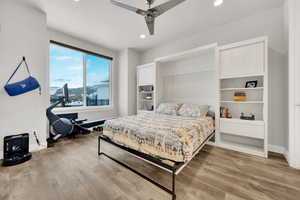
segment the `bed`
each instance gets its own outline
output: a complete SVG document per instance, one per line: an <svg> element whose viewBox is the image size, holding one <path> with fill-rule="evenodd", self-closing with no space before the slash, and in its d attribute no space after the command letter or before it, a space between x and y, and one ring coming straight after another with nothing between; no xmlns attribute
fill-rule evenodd
<svg viewBox="0 0 300 200"><path fill-rule="evenodd" d="M168 160L178 162L187 162L191 160L194 152L214 131L214 122L212 117L195 118L152 113L146 113L138 115L125 117L106 121L103 133L103 135L108 137L109 139L118 144L141 152L162 160Z"/></svg>
<svg viewBox="0 0 300 200"><path fill-rule="evenodd" d="M176 200L175 187L175 177L214 135L215 129L213 117L210 117L205 114L197 117L193 116L184 116L184 113L178 116L176 105L168 104L162 107L168 111L164 113L146 113L109 120L105 122L103 133L98 139L98 155L104 155L123 166L172 195L172 199ZM161 185L155 181L109 155L101 150L101 141L104 141L113 145L149 163L172 173L172 188L171 190ZM186 110L189 115L195 111L195 106L186 105ZM198 113L196 115L200 114L200 108Z"/></svg>

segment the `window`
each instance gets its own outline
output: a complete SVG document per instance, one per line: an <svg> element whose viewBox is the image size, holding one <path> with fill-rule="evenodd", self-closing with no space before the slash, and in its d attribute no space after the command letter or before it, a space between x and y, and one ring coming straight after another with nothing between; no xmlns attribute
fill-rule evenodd
<svg viewBox="0 0 300 200"><path fill-rule="evenodd" d="M65 83L67 83L69 88L69 94L70 102L65 105L67 107L97 106L106 106L111 104L111 70L112 58L101 56L91 52L61 44L56 42L50 42L50 99L51 103L56 102L62 94L62 88Z"/></svg>

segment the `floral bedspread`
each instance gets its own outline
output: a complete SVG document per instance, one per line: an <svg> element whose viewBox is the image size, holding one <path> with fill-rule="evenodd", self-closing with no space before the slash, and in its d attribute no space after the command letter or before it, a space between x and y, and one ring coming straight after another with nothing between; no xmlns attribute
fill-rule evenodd
<svg viewBox="0 0 300 200"><path fill-rule="evenodd" d="M191 159L194 151L214 132L214 121L211 117L197 118L167 115L154 113L146 113L133 116L124 117L116 119L109 120L105 122L103 134L116 143L138 151L142 152L160 159L165 159L178 162L185 162Z"/></svg>

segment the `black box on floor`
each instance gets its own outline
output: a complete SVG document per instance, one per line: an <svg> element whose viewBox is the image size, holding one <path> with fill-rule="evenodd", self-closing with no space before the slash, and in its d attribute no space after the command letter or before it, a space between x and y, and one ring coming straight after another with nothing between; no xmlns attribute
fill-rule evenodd
<svg viewBox="0 0 300 200"><path fill-rule="evenodd" d="M28 132L23 134L8 136L4 137L4 157L2 165L5 166L10 166L22 163L31 159L32 155L29 151L29 136Z"/></svg>

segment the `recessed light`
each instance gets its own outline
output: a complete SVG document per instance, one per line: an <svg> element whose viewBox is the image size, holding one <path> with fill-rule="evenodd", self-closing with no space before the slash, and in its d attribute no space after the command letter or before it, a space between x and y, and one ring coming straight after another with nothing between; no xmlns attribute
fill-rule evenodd
<svg viewBox="0 0 300 200"><path fill-rule="evenodd" d="M141 39L145 39L146 37L146 35L145 34L141 34L140 37Z"/></svg>
<svg viewBox="0 0 300 200"><path fill-rule="evenodd" d="M223 0L214 0L214 6L217 7L223 4Z"/></svg>
<svg viewBox="0 0 300 200"><path fill-rule="evenodd" d="M81 0L74 0L72 1L78 2Z"/></svg>

